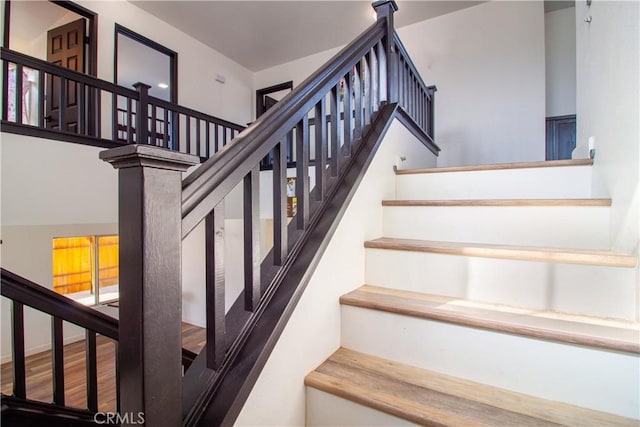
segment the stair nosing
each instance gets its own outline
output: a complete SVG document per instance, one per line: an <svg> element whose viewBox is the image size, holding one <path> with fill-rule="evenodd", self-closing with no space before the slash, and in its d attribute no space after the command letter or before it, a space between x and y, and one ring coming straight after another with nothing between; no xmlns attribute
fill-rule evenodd
<svg viewBox="0 0 640 427"><path fill-rule="evenodd" d="M451 255L503 259L573 264L616 267L635 268L637 264L637 255L603 250L598 250L528 246L504 245L461 242L450 242L382 237L377 239L366 241L364 245L367 248L432 253Z"/></svg>
<svg viewBox="0 0 640 427"><path fill-rule="evenodd" d="M423 425L487 425L487 420L468 416L457 407L433 405L429 399L417 401L391 391L385 393L385 384L388 380L391 384L406 383L408 392L416 387L460 402L465 407L465 402L486 407L539 421L535 424L568 425L599 426L603 425L632 426L638 425L636 420L568 404L544 399L431 371L341 347L321 365L305 377L305 385L404 419ZM384 382L365 388L362 383L363 376L359 382L351 380L363 374L369 377L369 381L379 378ZM339 368L337 374L332 368Z"/></svg>
<svg viewBox="0 0 640 427"><path fill-rule="evenodd" d="M432 173L463 172L498 170L525 169L534 168L557 167L588 166L593 166L593 160L589 159L577 159L573 160L540 161L532 162L524 162L504 163L480 165L460 166L456 166L436 168L424 168L412 169L396 170L397 175L427 174Z"/></svg>
<svg viewBox="0 0 640 427"><path fill-rule="evenodd" d="M414 199L392 200L382 200L382 206L397 207L501 207L505 206L510 207L584 207L611 207L611 199L593 199L579 198L577 199L480 199L422 200Z"/></svg>
<svg viewBox="0 0 640 427"><path fill-rule="evenodd" d="M482 304L485 306L471 307L455 306L455 310L448 307L437 307L444 301L451 303L469 301L458 298L453 298L365 285L339 298L341 304L403 315L492 331L513 334L525 337L588 347L636 354L640 354L640 330L633 323L634 328L624 327L622 322L617 326L593 323L579 322L576 316L566 315L567 319L544 317L539 314L544 311L519 309L520 312L501 309L498 305ZM601 333L589 335L584 331L570 331L571 327L576 325L588 327ZM616 332L629 335L626 339L608 338Z"/></svg>

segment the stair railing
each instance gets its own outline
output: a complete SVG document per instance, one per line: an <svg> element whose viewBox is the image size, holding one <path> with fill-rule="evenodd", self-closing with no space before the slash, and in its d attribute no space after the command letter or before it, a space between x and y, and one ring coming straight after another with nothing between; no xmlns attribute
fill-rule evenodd
<svg viewBox="0 0 640 427"><path fill-rule="evenodd" d="M148 425L228 425L232 424L303 290L318 259L393 117L412 123L422 142L435 153L439 150L427 132L433 129L427 107L434 98L412 67L410 79L398 80L399 65L409 64L408 55L399 48L393 29L393 14L398 8L393 0L384 0L373 3L379 17L376 22L223 148L182 181L182 173L199 161L192 156L141 145L132 145L103 152L100 157L119 170L120 300L120 334L119 361L123 374L121 381L122 411L130 413L144 412ZM181 241L203 222L205 231L206 344L182 379L179 362L181 307ZM230 192L239 185L242 189L244 283L241 295L227 312L225 308L225 208ZM273 159L272 188L273 200L273 249L261 261L260 242L260 163L270 153ZM293 140L297 210L289 223L287 216L287 168L286 145ZM397 106L399 90L408 93L402 114ZM419 104L408 101L410 96L425 101Z"/></svg>
<svg viewBox="0 0 640 427"><path fill-rule="evenodd" d="M433 143L435 139L434 128L434 111L435 93L437 89L435 85L427 86L423 80L396 32L394 32L394 43L398 52L398 58L397 62L398 66L398 104L402 113L400 116L401 121L420 139L425 139Z"/></svg>
<svg viewBox="0 0 640 427"><path fill-rule="evenodd" d="M147 144L187 153L206 159L223 147L246 127L148 95L150 87L143 83L136 83L133 90L2 47L0 53L4 72L2 122L2 131L7 132L110 148L125 144ZM54 91L60 105L68 108L51 105ZM102 116L102 109L111 110L108 115Z"/></svg>
<svg viewBox="0 0 640 427"><path fill-rule="evenodd" d="M36 284L3 268L1 272L1 295L11 301L11 326L13 385L13 397L24 401L28 398L26 385L25 354L25 326L24 307L28 307L51 316L51 345L53 393L50 411L55 412L57 408L67 407L65 397L64 343L63 334L63 322L69 322L85 329L86 381L86 412L78 411L81 418L90 419L98 410L97 338L98 334L113 341L117 349L118 341L118 320L87 307L57 293ZM116 383L118 375L116 362ZM116 402L120 401L116 395ZM110 410L117 410L116 406Z"/></svg>
<svg viewBox="0 0 640 427"><path fill-rule="evenodd" d="M11 313L12 383L12 395L2 395L2 404L14 411L21 411L25 414L61 415L63 419L74 419L91 422L99 409L106 411L119 411L120 401L118 382L119 368L116 357L114 363L115 396L105 392L99 392L98 359L105 359L104 355L100 357L97 344L104 339L111 341L115 347L114 355L117 355L119 336L119 323L117 319L81 304L3 268L0 267L1 295L9 300ZM51 320L52 395L50 402L41 402L34 400L27 389L28 376L26 362L25 307L50 316ZM68 322L85 330L85 373L86 406L82 407L72 404L66 399L65 381L64 329L63 322ZM196 355L186 349L182 349L182 364L186 371L194 359ZM104 401L99 401L100 396L109 400L115 399L115 406L111 407Z"/></svg>

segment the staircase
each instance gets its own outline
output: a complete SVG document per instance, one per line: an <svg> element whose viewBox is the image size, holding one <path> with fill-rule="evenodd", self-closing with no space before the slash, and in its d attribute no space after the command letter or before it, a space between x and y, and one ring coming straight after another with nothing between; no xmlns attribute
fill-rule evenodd
<svg viewBox="0 0 640 427"><path fill-rule="evenodd" d="M556 425L595 426L638 425L640 396L640 332L636 310L637 255L609 251L609 199L591 199L591 160L581 160L396 171L396 199L384 201L383 237L363 243L366 249L365 285L341 297L341 348L307 377L307 425L489 425L493 426Z"/></svg>

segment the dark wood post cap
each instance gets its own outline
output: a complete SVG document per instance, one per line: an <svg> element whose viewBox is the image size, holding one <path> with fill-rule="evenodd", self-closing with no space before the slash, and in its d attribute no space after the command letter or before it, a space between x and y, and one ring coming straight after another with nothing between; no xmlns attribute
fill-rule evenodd
<svg viewBox="0 0 640 427"><path fill-rule="evenodd" d="M116 169L136 167L149 167L161 169L180 171L185 171L190 167L200 163L199 157L163 148L140 144L132 144L103 151L99 153L99 158L109 163Z"/></svg>

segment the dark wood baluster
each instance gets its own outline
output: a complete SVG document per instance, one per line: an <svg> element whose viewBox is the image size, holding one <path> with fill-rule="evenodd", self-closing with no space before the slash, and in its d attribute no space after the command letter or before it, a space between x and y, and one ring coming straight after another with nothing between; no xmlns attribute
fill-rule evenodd
<svg viewBox="0 0 640 427"><path fill-rule="evenodd" d="M205 135L205 154L206 158L212 157L211 156L211 140L210 136L211 132L210 131L211 123L207 121L205 121L206 128Z"/></svg>
<svg viewBox="0 0 640 427"><path fill-rule="evenodd" d="M260 300L260 287L261 283L260 276L261 255L260 248L260 215L259 207L260 193L259 188L260 172L259 167L255 167L244 179L244 288L245 310L254 312Z"/></svg>
<svg viewBox="0 0 640 427"><path fill-rule="evenodd" d="M98 412L98 399L97 376L97 361L96 338L96 333L86 329L85 355L86 353L86 380L87 408L93 412Z"/></svg>
<svg viewBox="0 0 640 427"><path fill-rule="evenodd" d="M354 98L355 122L354 133L353 137L354 141L359 139L362 135L362 97L361 68L361 61L358 61L355 67L353 86Z"/></svg>
<svg viewBox="0 0 640 427"><path fill-rule="evenodd" d="M422 99L421 108L421 127L423 130L426 129L426 123L427 103L427 96L426 92L422 91L421 92Z"/></svg>
<svg viewBox="0 0 640 427"><path fill-rule="evenodd" d="M77 87L78 93L77 95L78 99L77 120L78 125L77 129L77 133L81 135L87 135L86 110L86 85L82 83L77 83Z"/></svg>
<svg viewBox="0 0 640 427"><path fill-rule="evenodd" d="M286 260L288 252L287 225L287 208L286 181L287 170L285 148L284 143L280 142L275 147L273 151L273 202L274 224L274 264L278 266L282 266Z"/></svg>
<svg viewBox="0 0 640 427"><path fill-rule="evenodd" d="M379 108L380 102L380 90L379 81L380 77L379 72L379 65L380 59L378 53L378 49L379 43L371 49L371 57L375 59L371 66L371 71L372 75L371 80L372 106L372 113L377 112Z"/></svg>
<svg viewBox="0 0 640 427"><path fill-rule="evenodd" d="M371 58L370 53L367 53L364 58L363 65L364 76L363 87L363 104L363 126L370 124L371 120Z"/></svg>
<svg viewBox="0 0 640 427"><path fill-rule="evenodd" d="M341 132L339 132L340 123L339 98L339 83L332 88L330 95L330 111L331 139L331 175L334 177L338 175L341 158L340 139Z"/></svg>
<svg viewBox="0 0 640 427"><path fill-rule="evenodd" d="M398 70L398 105L402 107L404 107L404 90L403 92L404 84L404 79L402 63L401 57L399 57L398 62L399 63Z"/></svg>
<svg viewBox="0 0 640 427"><path fill-rule="evenodd" d="M9 75L9 61L2 61L2 65L3 73L4 78L2 88L3 92L2 101L2 120L8 120L8 102L9 98L8 93L9 87L8 83ZM40 113L40 116L44 116L43 109ZM43 89L44 85L43 85L38 86ZM11 3L3 3L7 5ZM5 8L5 13L7 13L6 10ZM42 96L40 99L43 100Z"/></svg>
<svg viewBox="0 0 640 427"><path fill-rule="evenodd" d="M223 199L205 219L206 237L206 333L207 337L206 352L207 367L211 369L218 369L224 358L225 352L225 334L226 330L225 319L225 277L224 262L225 216Z"/></svg>
<svg viewBox="0 0 640 427"><path fill-rule="evenodd" d="M400 63L400 67L402 75L402 97L403 101L402 105L405 110L408 111L408 104L407 93L408 79L406 71L406 68L403 60L401 60Z"/></svg>
<svg viewBox="0 0 640 427"><path fill-rule="evenodd" d="M417 80L415 76L416 75L412 73L412 89L413 111L413 116L416 121L417 121L418 113L418 100L417 96L418 92L417 87Z"/></svg>
<svg viewBox="0 0 640 427"><path fill-rule="evenodd" d="M66 131L67 129L66 111L67 101L67 80L64 76L59 78L60 83L59 90L59 98L58 119L59 131Z"/></svg>
<svg viewBox="0 0 640 427"><path fill-rule="evenodd" d="M223 147L226 146L227 142L227 128L223 126L222 128L223 134L223 140L222 145Z"/></svg>
<svg viewBox="0 0 640 427"><path fill-rule="evenodd" d="M119 138L118 127L119 123L118 104L118 96L116 93L112 93L112 131L113 135L112 137L114 141L119 142Z"/></svg>
<svg viewBox="0 0 640 427"><path fill-rule="evenodd" d="M291 162L295 161L294 160L293 139L294 129L290 129L292 130L287 133L286 140L286 157L287 165ZM231 130L232 140L233 138L234 131L232 130Z"/></svg>
<svg viewBox="0 0 640 427"><path fill-rule="evenodd" d="M326 174L327 152L327 136L326 107L325 96L315 106L314 120L315 126L315 176L316 174L315 190L316 200L321 201L324 199L324 195L326 191Z"/></svg>
<svg viewBox="0 0 640 427"><path fill-rule="evenodd" d="M149 105L151 109L151 126L150 133L151 139L150 141L152 145L157 146L158 146L157 129L157 109L156 105L150 103Z"/></svg>
<svg viewBox="0 0 640 427"><path fill-rule="evenodd" d="M127 143L129 144L133 144L133 128L132 124L133 120L132 107L132 99L127 97L127 110L126 114L127 120Z"/></svg>
<svg viewBox="0 0 640 427"><path fill-rule="evenodd" d="M195 153L199 158L201 155L201 120L198 118L196 118L196 153Z"/></svg>
<svg viewBox="0 0 640 427"><path fill-rule="evenodd" d="M309 137L309 121L308 116L306 113L303 118L296 126L296 188L297 208L296 215L297 229L304 230L308 226L309 216L309 160L310 156Z"/></svg>
<svg viewBox="0 0 640 427"><path fill-rule="evenodd" d="M89 99L89 109L88 113L92 124L88 131L89 134L98 138L102 137L101 129L102 125L102 117L101 113L102 109L102 99L101 101L102 91L97 88L90 88Z"/></svg>
<svg viewBox="0 0 640 427"><path fill-rule="evenodd" d="M214 130L214 144L215 142L214 149L214 153L218 152L219 150L219 132L218 127L220 127L216 124L215 123Z"/></svg>
<svg viewBox="0 0 640 427"><path fill-rule="evenodd" d="M53 383L53 403L61 406L65 406L64 368L64 353L63 330L63 323L62 319L54 317L52 319L52 353Z"/></svg>
<svg viewBox="0 0 640 427"><path fill-rule="evenodd" d="M163 120L164 118L163 129L163 147L165 148L169 148L169 113L168 109L164 108L164 113Z"/></svg>
<svg viewBox="0 0 640 427"><path fill-rule="evenodd" d="M353 72L351 70L348 75L344 79L343 111L343 154L347 157L351 157L352 133L352 114L351 93Z"/></svg>
<svg viewBox="0 0 640 427"><path fill-rule="evenodd" d="M121 397L120 399L121 394L120 389L121 391L120 383L121 385L120 376L120 364L118 355L120 354L119 349L119 345L118 341L114 341L115 353L115 372L116 394L116 404L117 412L121 414Z"/></svg>
<svg viewBox="0 0 640 427"><path fill-rule="evenodd" d="M25 354L24 329L24 309L23 304L12 300L12 350L13 372L14 376L13 381L13 393L15 397L25 399L26 395Z"/></svg>
<svg viewBox="0 0 640 427"><path fill-rule="evenodd" d="M22 64L16 64L16 75L15 86L16 84L15 93L15 108L16 106L15 115L15 123L22 124L23 108L23 68Z"/></svg>
<svg viewBox="0 0 640 427"><path fill-rule="evenodd" d="M383 101L387 101L388 96L386 90L386 77L387 79L386 72L387 68L386 61L386 57L382 41L380 41L376 46L377 58L378 88L378 92L379 96L378 100L380 105Z"/></svg>
<svg viewBox="0 0 640 427"><path fill-rule="evenodd" d="M45 71L39 71L38 84L38 127L43 128L45 127L45 122L44 120L46 108L45 107Z"/></svg>
<svg viewBox="0 0 640 427"><path fill-rule="evenodd" d="M181 151L180 116L179 112L171 111L172 119L172 136L171 149L179 152Z"/></svg>
<svg viewBox="0 0 640 427"><path fill-rule="evenodd" d="M185 117L186 122L185 126L186 138L186 153L193 154L193 151L191 145L191 116L187 115Z"/></svg>
<svg viewBox="0 0 640 427"><path fill-rule="evenodd" d="M415 80L413 74L409 68L409 74L408 72L409 78L408 96L409 104L409 113L411 117L415 119L416 115L415 114Z"/></svg>

